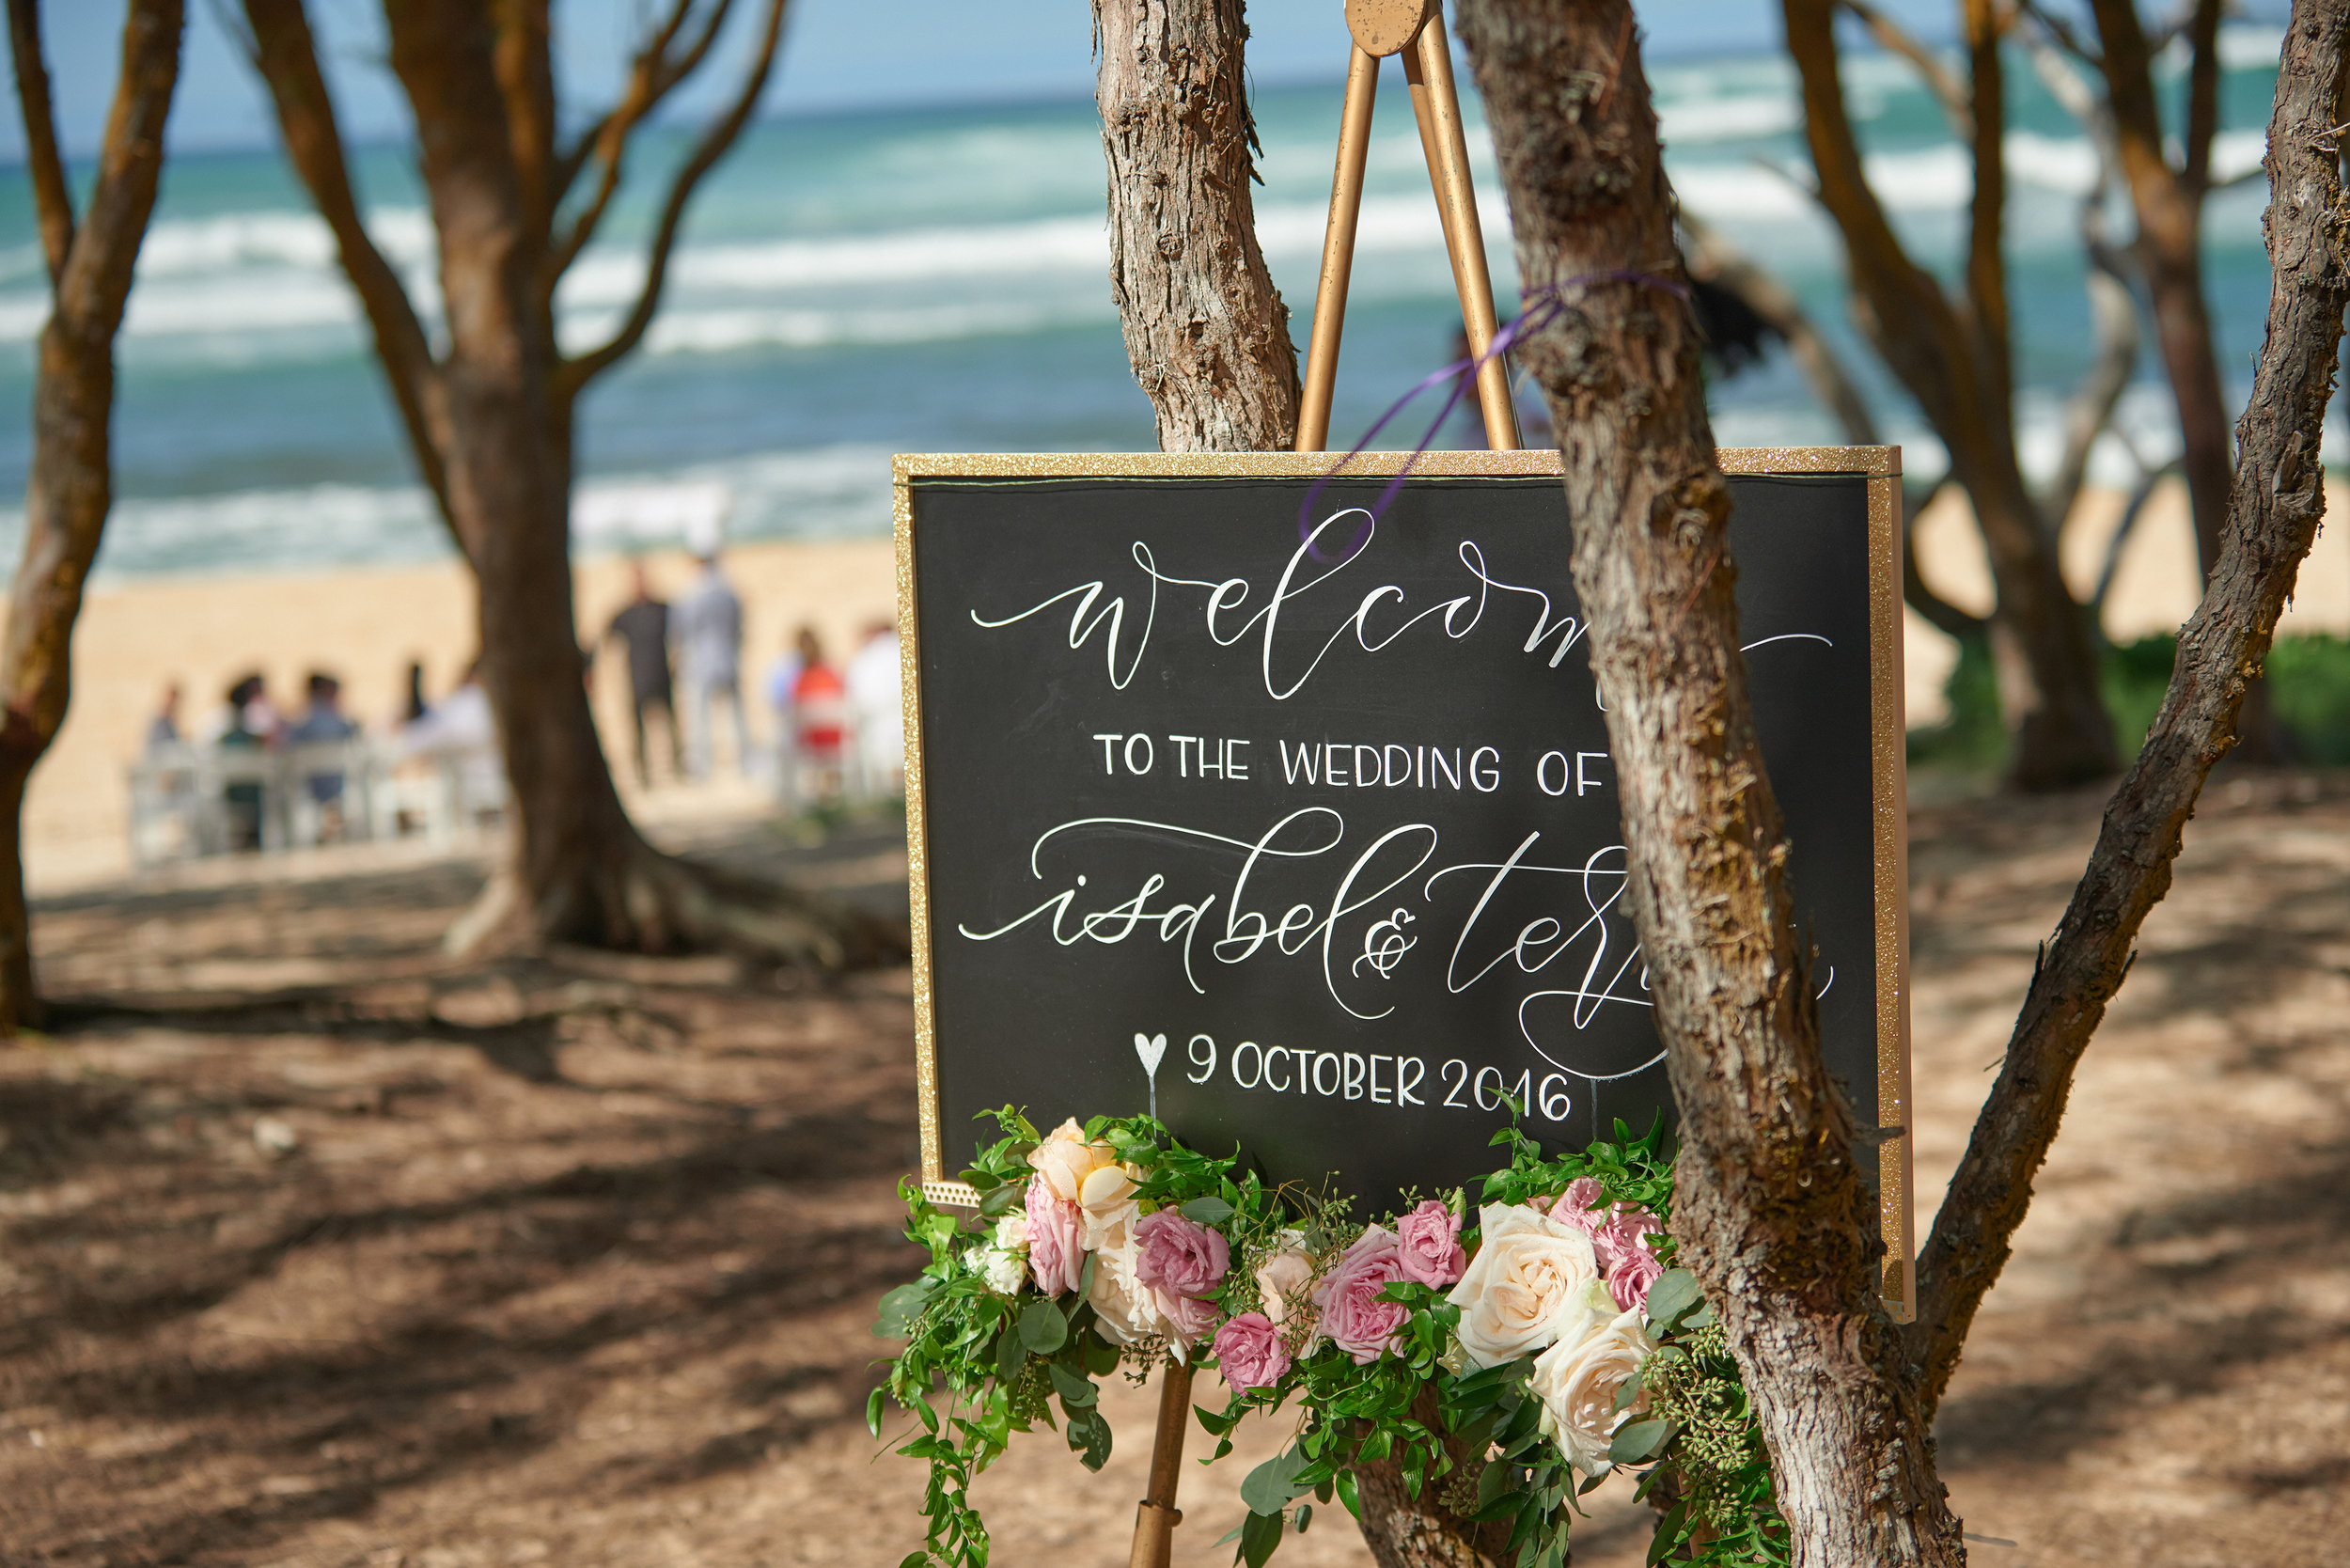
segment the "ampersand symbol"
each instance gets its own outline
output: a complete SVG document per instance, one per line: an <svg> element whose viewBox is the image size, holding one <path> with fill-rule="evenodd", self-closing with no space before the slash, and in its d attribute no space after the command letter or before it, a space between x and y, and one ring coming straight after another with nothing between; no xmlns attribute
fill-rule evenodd
<svg viewBox="0 0 2350 1568"><path fill-rule="evenodd" d="M1376 923L1366 933L1364 951L1354 963L1351 972L1359 975L1364 964L1368 963L1382 979L1388 977L1409 949L1416 946L1416 938L1405 937L1402 927L1412 922L1414 916L1399 905L1388 919Z"/></svg>

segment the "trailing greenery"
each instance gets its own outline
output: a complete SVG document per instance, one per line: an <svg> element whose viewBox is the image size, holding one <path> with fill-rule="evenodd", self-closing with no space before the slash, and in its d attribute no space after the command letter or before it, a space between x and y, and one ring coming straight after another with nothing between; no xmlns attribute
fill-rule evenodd
<svg viewBox="0 0 2350 1568"><path fill-rule="evenodd" d="M1660 1510L1650 1562L1768 1568L1790 1560L1759 1430L1716 1317L1688 1273L1669 1266L1672 1169L1661 1127L1552 1155L1513 1126L1496 1136L1509 1161L1482 1182L1483 1210L1610 1264L1579 1288L1571 1337L1501 1365L1478 1366L1462 1324L1480 1287L1463 1246L1481 1240L1459 1191L1367 1228L1343 1200L1293 1185L1269 1189L1235 1161L1187 1150L1150 1117L1067 1124L1045 1140L1016 1109L995 1112L1003 1133L962 1176L981 1199L968 1218L934 1207L912 1180L902 1184L910 1235L932 1255L920 1277L884 1296L875 1334L906 1341L868 1406L868 1425L880 1436L885 1392L916 1421L896 1451L929 1464L927 1540L901 1567L985 1568L990 1543L968 1489L1017 1433L1057 1426L1084 1464L1098 1470L1112 1451L1096 1380L1123 1366L1137 1378L1172 1354L1224 1366L1231 1395L1221 1410L1196 1409L1222 1459L1245 1416L1293 1408L1292 1440L1245 1479L1235 1560L1261 1568L1288 1532L1308 1529L1317 1501L1359 1513L1361 1467L1391 1463L1412 1498L1431 1497L1458 1516L1507 1530L1506 1560L1519 1568L1559 1568L1579 1503L1611 1467L1626 1467ZM1086 1253L1075 1289L1047 1294L1036 1279L1066 1280L1051 1262L1022 1259L1026 1215L1055 1201L1044 1172L1057 1156L1104 1179L1085 1184L1086 1212L1121 1243ZM1636 1352L1600 1389L1602 1421L1545 1403L1535 1370L1548 1356L1597 1343L1592 1311ZM1192 1305L1143 1330L1119 1293L1151 1282L1133 1238L1154 1228L1215 1263L1191 1282ZM1575 1450L1561 1423L1584 1421ZM1352 1282L1354 1315L1335 1300Z"/></svg>

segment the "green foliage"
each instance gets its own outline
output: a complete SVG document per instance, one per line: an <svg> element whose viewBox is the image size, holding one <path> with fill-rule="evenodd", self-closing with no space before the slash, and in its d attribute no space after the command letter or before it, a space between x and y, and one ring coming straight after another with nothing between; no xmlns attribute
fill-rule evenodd
<svg viewBox="0 0 2350 1568"><path fill-rule="evenodd" d="M2328 634L2281 638L2274 644L2264 666L2273 713L2288 732L2295 754L2304 762L2332 766L2350 764L2350 639ZM1908 734L1908 759L1913 765L1964 775L1992 775L2004 763L2009 745L1999 715L1997 682L1986 640L1978 637L1961 639L1959 659L1944 684L1950 716L1941 725ZM2100 686L2123 757L2136 754L2159 710L2175 663L2177 637L2164 633L2104 648L2100 662Z"/></svg>
<svg viewBox="0 0 2350 1568"><path fill-rule="evenodd" d="M1528 1384L1535 1358L1486 1370L1465 1365L1456 1339L1460 1312L1438 1288L1397 1280L1380 1294L1405 1311L1386 1352L1360 1364L1332 1342L1308 1340L1312 1313L1261 1299L1256 1270L1277 1252L1299 1252L1318 1280L1363 1232L1344 1200L1293 1185L1269 1189L1235 1161L1184 1149L1152 1118L1094 1119L1084 1129L1134 1174L1138 1209L1172 1208L1226 1237L1231 1263L1214 1301L1224 1319L1256 1309L1286 1324L1292 1367L1275 1386L1234 1394L1222 1410L1195 1410L1221 1459L1245 1416L1296 1404L1292 1441L1243 1481L1248 1515L1230 1536L1238 1562L1262 1568L1290 1529L1304 1530L1318 1501L1359 1513L1357 1471L1365 1464L1392 1463L1412 1497L1430 1495L1457 1516L1508 1525L1512 1568L1559 1568L1580 1497L1601 1478L1578 1480ZM982 1278L995 1217L1021 1204L1039 1134L1015 1109L994 1113L1004 1136L981 1151L963 1179L981 1195L980 1215L963 1219L936 1209L907 1181L908 1235L932 1254L920 1277L883 1297L874 1333L906 1341L889 1367L885 1390L916 1422L896 1451L929 1463L927 1543L907 1567L986 1568L990 1545L968 1488L1017 1433L1057 1423L1082 1462L1098 1470L1112 1450L1095 1380L1126 1363L1138 1375L1166 1352L1155 1340L1122 1347L1104 1336L1088 1298L1095 1258L1088 1256L1084 1289L1052 1299L1028 1285L1007 1296ZM1775 1568L1788 1560L1760 1432L1711 1308L1663 1238L1655 1247L1668 1268L1647 1294L1647 1331L1658 1346L1622 1391L1610 1461L1670 1499L1649 1560L1722 1568ZM1495 1137L1510 1159L1481 1184L1485 1202L1511 1204L1556 1195L1580 1177L1598 1182L1601 1200L1670 1214L1672 1158L1661 1120L1637 1137L1619 1121L1614 1138L1554 1157L1514 1126ZM868 1426L882 1435L883 1390L868 1405ZM1457 1191L1444 1200L1456 1215L1466 1206Z"/></svg>

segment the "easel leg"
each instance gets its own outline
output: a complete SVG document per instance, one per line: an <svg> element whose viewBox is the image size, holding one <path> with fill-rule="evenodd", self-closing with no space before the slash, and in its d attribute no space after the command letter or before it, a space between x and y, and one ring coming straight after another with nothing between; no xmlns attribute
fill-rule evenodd
<svg viewBox="0 0 2350 1568"><path fill-rule="evenodd" d="M1380 61L1357 46L1353 49L1346 86L1329 213L1303 384L1295 450L1319 451L1326 445L1342 327L1356 234Z"/></svg>
<svg viewBox="0 0 2350 1568"><path fill-rule="evenodd" d="M1172 1532L1182 1514L1175 1505L1184 1442L1188 1425L1193 1369L1187 1362L1169 1361L1164 1368L1159 1408L1146 1496L1138 1506L1129 1568L1169 1568Z"/></svg>
<svg viewBox="0 0 2350 1568"><path fill-rule="evenodd" d="M1472 353L1483 355L1496 330L1497 321L1447 36L1440 13L1431 15L1402 55ZM1481 365L1478 377L1479 399L1491 449L1514 450L1520 444L1507 366L1497 357Z"/></svg>

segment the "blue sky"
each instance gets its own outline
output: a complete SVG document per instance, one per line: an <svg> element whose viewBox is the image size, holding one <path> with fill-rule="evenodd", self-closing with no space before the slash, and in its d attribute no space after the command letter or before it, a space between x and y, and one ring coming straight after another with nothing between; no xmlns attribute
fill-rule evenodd
<svg viewBox="0 0 2350 1568"><path fill-rule="evenodd" d="M1091 86L1090 20L1087 0L793 0L786 55L763 109L770 113L809 112L1003 98L1088 95ZM169 136L176 150L256 146L274 140L263 97L221 26L216 0L188 0L190 40ZM83 152L95 146L113 85L122 0L49 0L43 7L61 119L70 146ZM310 0L347 131L356 138L380 137L405 130L396 89L380 59L381 0ZM1251 71L1266 84L1341 75L1346 47L1340 0L1260 0L1249 8ZM1640 8L1654 55L1776 50L1779 35L1777 0L1656 0ZM560 67L573 102L588 102L613 81L650 0L556 0ZM1890 8L1911 15L1929 31L1945 31L1951 0L1896 0ZM674 111L690 114L725 86L725 72L706 69L697 95L680 93ZM0 162L21 157L22 131L12 102L0 120ZM746 35L758 0L739 0L733 33Z"/></svg>

